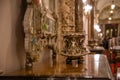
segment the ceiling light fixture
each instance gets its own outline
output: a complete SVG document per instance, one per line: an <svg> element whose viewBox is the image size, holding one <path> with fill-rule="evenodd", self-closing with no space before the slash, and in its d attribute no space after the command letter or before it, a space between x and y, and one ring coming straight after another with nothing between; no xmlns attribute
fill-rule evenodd
<svg viewBox="0 0 120 80"><path fill-rule="evenodd" d="M87 0L82 0L83 3L86 3Z"/></svg>
<svg viewBox="0 0 120 80"><path fill-rule="evenodd" d="M113 13L113 10L111 10L110 13Z"/></svg>
<svg viewBox="0 0 120 80"><path fill-rule="evenodd" d="M115 9L115 5L113 0L112 2L111 7L111 9Z"/></svg>
<svg viewBox="0 0 120 80"><path fill-rule="evenodd" d="M109 16L108 20L112 20L111 16L110 18Z"/></svg>
<svg viewBox="0 0 120 80"><path fill-rule="evenodd" d="M87 14L91 11L92 7L92 6L88 4L84 6L84 10L85 14Z"/></svg>

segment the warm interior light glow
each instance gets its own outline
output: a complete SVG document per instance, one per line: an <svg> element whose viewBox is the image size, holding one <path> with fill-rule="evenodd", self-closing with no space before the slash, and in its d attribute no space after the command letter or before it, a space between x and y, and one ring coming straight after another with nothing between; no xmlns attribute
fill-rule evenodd
<svg viewBox="0 0 120 80"><path fill-rule="evenodd" d="M101 33L99 33L98 36L101 37L104 35Z"/></svg>
<svg viewBox="0 0 120 80"><path fill-rule="evenodd" d="M95 24L94 27L97 32L101 32L101 30L98 24Z"/></svg>
<svg viewBox="0 0 120 80"><path fill-rule="evenodd" d="M97 63L99 61L100 57L100 56L101 55L98 54L94 55L94 59Z"/></svg>
<svg viewBox="0 0 120 80"><path fill-rule="evenodd" d="M39 0L39 4L42 4L42 2L43 1Z"/></svg>
<svg viewBox="0 0 120 80"><path fill-rule="evenodd" d="M112 20L111 16L110 18L109 16L108 20Z"/></svg>
<svg viewBox="0 0 120 80"><path fill-rule="evenodd" d="M85 6L84 7L85 14L89 13L92 8L92 6L88 4Z"/></svg>
<svg viewBox="0 0 120 80"><path fill-rule="evenodd" d="M113 10L111 10L110 13L113 13Z"/></svg>
<svg viewBox="0 0 120 80"><path fill-rule="evenodd" d="M83 3L86 3L87 0L82 0Z"/></svg>
<svg viewBox="0 0 120 80"><path fill-rule="evenodd" d="M111 9L115 9L115 4L112 4L111 7Z"/></svg>

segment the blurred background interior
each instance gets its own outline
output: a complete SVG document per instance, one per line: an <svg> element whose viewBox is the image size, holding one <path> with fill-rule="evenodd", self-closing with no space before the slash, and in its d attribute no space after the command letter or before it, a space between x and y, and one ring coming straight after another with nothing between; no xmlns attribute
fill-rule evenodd
<svg viewBox="0 0 120 80"><path fill-rule="evenodd" d="M101 76L105 78L109 75L104 76L99 73L101 69L100 70L100 65L105 66L107 64L108 64L106 68L110 68L109 72L112 77L112 74L115 79L118 79L120 74L120 0L11 0L13 1L7 0L1 0L0 3L0 41L0 73L3 77L3 75L21 75L30 74L25 70L33 70L30 75L45 75L52 74L61 75L62 71L66 66L68 64L73 64L70 66L76 66L80 65L84 63L84 67L77 67L76 69L72 69L70 73L69 71L69 67L66 71L66 76L68 71L68 75L79 75L83 73L87 73L83 76L94 75L94 77L99 77ZM98 74L97 75L90 72L93 69L89 66L86 70L86 65L91 64L92 66L92 61L87 63L87 60L92 60L96 62L96 57L94 60L95 54L100 56L104 55L106 60L105 65L103 60L99 59L99 64L101 65L93 64L98 66L93 68L96 70L92 71ZM107 71L103 70L103 74ZM79 65L76 65L76 60L78 61L77 64ZM109 79L113 79L110 76ZM40 70L40 65L42 67ZM91 57L88 55L92 55ZM64 65L60 64L64 63ZM44 68L46 69L44 72ZM36 67L38 70L37 72ZM46 62L46 64L43 63Z"/></svg>

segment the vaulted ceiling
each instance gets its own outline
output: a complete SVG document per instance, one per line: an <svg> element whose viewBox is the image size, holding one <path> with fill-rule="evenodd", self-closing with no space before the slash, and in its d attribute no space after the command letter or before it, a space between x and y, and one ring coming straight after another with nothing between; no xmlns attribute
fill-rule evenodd
<svg viewBox="0 0 120 80"><path fill-rule="evenodd" d="M100 12L106 7L110 5L111 5L113 0L95 0L96 2L96 9L100 11ZM115 5L120 6L120 0L114 0L115 4Z"/></svg>
<svg viewBox="0 0 120 80"><path fill-rule="evenodd" d="M116 6L114 10L113 14L110 14L110 5L111 5L113 0L95 0L96 2L95 8L97 12L96 12L99 18L99 20L108 20L108 17L111 16L113 16L111 17L115 20L120 20L120 0L114 0L114 2Z"/></svg>
<svg viewBox="0 0 120 80"><path fill-rule="evenodd" d="M110 6L108 6L104 8L100 13L99 19L104 20L104 19L108 19L109 16L110 18L110 16L114 19L120 19L120 7L118 6L116 6L113 13L110 13L111 9L110 10Z"/></svg>

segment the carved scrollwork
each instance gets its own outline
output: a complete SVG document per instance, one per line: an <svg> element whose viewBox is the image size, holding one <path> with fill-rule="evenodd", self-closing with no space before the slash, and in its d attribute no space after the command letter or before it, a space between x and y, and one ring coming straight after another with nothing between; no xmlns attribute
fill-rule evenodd
<svg viewBox="0 0 120 80"><path fill-rule="evenodd" d="M52 12L48 9L46 7L44 2L42 1L44 0L27 0L28 4L27 9L25 14L23 23L24 27L25 37L25 43L26 59L26 67L31 67L33 62L35 62L40 59L39 58L40 54L43 49L44 48L49 45L49 46L52 45L54 49L56 47L54 43L55 43L56 39L56 34L55 21L56 21L53 16Z"/></svg>

